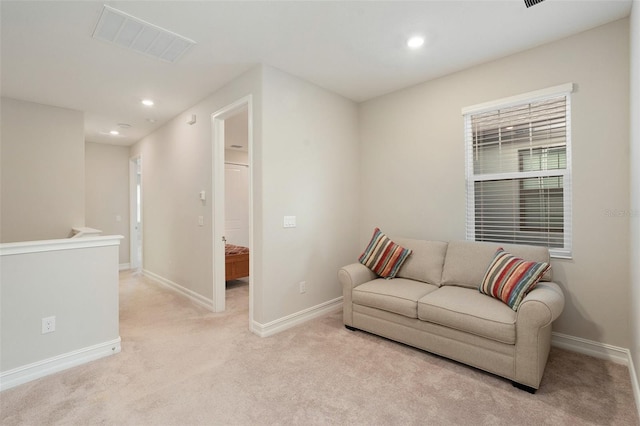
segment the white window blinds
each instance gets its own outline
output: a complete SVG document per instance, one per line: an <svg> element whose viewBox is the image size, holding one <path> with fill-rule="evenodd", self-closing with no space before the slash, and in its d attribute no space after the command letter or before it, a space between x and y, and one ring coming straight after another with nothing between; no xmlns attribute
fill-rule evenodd
<svg viewBox="0 0 640 426"><path fill-rule="evenodd" d="M467 240L486 241L547 246L554 257L571 257L571 239L570 94L573 85L569 84L516 97L463 109L465 126L467 201L466 226Z"/></svg>

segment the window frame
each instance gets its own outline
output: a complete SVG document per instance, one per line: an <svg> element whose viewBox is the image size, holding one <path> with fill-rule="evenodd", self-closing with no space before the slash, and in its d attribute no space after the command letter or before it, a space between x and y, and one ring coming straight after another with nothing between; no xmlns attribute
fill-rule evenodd
<svg viewBox="0 0 640 426"><path fill-rule="evenodd" d="M563 179L563 232L564 242L562 248L548 247L552 258L572 259L572 155L571 94L574 88L573 82L565 84L463 108L462 112L464 124L465 161L466 205L466 239L476 241L476 208L475 183L481 181L503 181L527 178L548 177L557 176ZM474 145L471 123L472 116L479 114L531 103L565 96L565 126L566 168L536 171L501 172L497 173L475 174L474 167ZM557 144L552 144L543 148L553 148ZM518 201L513 205L519 209L520 202ZM513 241L504 241L506 245Z"/></svg>

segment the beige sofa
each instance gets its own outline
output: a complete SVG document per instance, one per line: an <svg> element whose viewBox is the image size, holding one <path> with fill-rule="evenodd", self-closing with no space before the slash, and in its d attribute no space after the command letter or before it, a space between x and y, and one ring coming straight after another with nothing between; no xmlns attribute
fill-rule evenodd
<svg viewBox="0 0 640 426"><path fill-rule="evenodd" d="M552 322L560 315L564 306L564 296L558 285L552 282L551 270L547 271L538 284L526 296L516 312L501 301L479 292L478 287L499 246L523 259L539 262L549 262L548 248L462 241L447 242L404 239L393 239L396 243L413 251L393 279L378 278L371 270L357 262L339 269L338 276L343 287L344 303L344 323L347 328L363 330L437 354L501 376L511 380L515 386L533 393L540 385L550 348Z"/></svg>

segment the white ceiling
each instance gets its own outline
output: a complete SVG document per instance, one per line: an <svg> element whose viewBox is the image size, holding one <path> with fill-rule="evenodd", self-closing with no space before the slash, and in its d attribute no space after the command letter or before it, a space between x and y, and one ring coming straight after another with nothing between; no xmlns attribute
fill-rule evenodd
<svg viewBox="0 0 640 426"><path fill-rule="evenodd" d="M172 64L92 38L92 34L103 8L103 2L85 1L9 1L1 0L1 96L85 111L86 140L95 142L130 145L258 63L271 65L356 101L362 101L484 62L551 41L628 16L632 0L549 0L527 9L522 0L482 1L296 1L292 2L196 1L107 1L107 5L198 42L177 62ZM417 33L426 35L428 41L420 51L411 51L405 47L406 37ZM118 122L132 125L116 137L106 135ZM144 108L139 101L147 96L157 101L153 108ZM148 117L157 121L149 124Z"/></svg>

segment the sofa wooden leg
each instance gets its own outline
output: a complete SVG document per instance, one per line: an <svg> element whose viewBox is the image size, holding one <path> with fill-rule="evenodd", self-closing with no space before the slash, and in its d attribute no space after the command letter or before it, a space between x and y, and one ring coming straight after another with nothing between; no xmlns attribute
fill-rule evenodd
<svg viewBox="0 0 640 426"><path fill-rule="evenodd" d="M351 331L357 331L357 329L353 327L346 325L345 324L345 328Z"/></svg>
<svg viewBox="0 0 640 426"><path fill-rule="evenodd" d="M524 385L523 384L512 381L512 385L517 388L521 390L525 391L531 394L535 394L537 390L535 388Z"/></svg>

